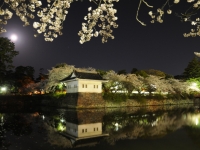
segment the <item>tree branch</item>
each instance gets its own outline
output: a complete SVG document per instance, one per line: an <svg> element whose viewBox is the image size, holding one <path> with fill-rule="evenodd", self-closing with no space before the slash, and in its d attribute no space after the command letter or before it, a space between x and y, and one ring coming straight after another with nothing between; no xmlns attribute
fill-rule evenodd
<svg viewBox="0 0 200 150"><path fill-rule="evenodd" d="M136 15L136 19L141 25L146 26L146 24L138 19L138 16L139 12L142 2L148 7L153 8L153 6L151 6L144 0L140 0L137 11Z"/></svg>

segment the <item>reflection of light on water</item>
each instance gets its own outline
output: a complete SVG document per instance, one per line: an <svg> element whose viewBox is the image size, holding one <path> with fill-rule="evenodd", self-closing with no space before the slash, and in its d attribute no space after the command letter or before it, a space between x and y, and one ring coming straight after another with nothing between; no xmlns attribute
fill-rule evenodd
<svg viewBox="0 0 200 150"><path fill-rule="evenodd" d="M199 125L200 114L187 114L187 116L185 117L185 116L183 116L183 119L185 119L189 124L191 124L191 125L196 125L196 126ZM185 119L186 118L186 119Z"/></svg>
<svg viewBox="0 0 200 150"><path fill-rule="evenodd" d="M197 126L199 122L197 118L196 118L195 122L196 124Z"/></svg>
<svg viewBox="0 0 200 150"><path fill-rule="evenodd" d="M150 125L152 125L152 127L157 125L157 122L154 122Z"/></svg>
<svg viewBox="0 0 200 150"><path fill-rule="evenodd" d="M185 114L181 117L185 120L187 119L187 116Z"/></svg>
<svg viewBox="0 0 200 150"><path fill-rule="evenodd" d="M158 118L153 122L151 124L152 127L157 125L157 122L161 119Z"/></svg>
<svg viewBox="0 0 200 150"><path fill-rule="evenodd" d="M121 125L117 123L114 124L115 128L115 131L118 131L121 127L122 129L122 125Z"/></svg>
<svg viewBox="0 0 200 150"><path fill-rule="evenodd" d="M115 123L115 130L118 131L119 129L118 123Z"/></svg>

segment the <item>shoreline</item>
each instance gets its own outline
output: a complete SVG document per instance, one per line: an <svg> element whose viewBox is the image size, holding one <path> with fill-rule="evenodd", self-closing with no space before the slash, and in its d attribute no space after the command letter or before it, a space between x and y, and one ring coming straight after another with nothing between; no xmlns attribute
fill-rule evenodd
<svg viewBox="0 0 200 150"><path fill-rule="evenodd" d="M111 108L130 107L139 107L156 106L160 106L187 105L200 105L200 100L190 99L181 99L183 100L171 99L158 100L154 99L146 99L142 101L137 100L133 99L129 99L124 102L114 103L103 99L104 102L99 103L95 102L95 99L88 103L84 103L84 102L89 100L87 99L79 104L77 103L73 105L68 104L69 100L66 97L62 98L54 98L47 96L40 95L32 96L24 95L26 96L17 95L12 96L14 95L9 96L7 95L5 96L0 96L0 105L3 106L22 106L20 107L27 106L48 106L52 107L80 109L91 108Z"/></svg>

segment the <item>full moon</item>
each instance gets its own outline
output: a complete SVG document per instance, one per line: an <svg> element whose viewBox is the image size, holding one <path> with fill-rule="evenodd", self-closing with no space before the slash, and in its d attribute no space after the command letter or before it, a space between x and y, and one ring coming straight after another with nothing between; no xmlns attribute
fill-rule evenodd
<svg viewBox="0 0 200 150"><path fill-rule="evenodd" d="M13 42L17 41L18 37L16 36L18 35L12 34L11 37L10 37Z"/></svg>

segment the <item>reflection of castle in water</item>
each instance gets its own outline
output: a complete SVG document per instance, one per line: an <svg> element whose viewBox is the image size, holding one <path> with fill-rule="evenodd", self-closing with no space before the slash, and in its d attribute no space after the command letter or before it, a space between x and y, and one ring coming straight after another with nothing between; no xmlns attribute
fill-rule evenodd
<svg viewBox="0 0 200 150"><path fill-rule="evenodd" d="M66 118L66 131L61 134L68 138L69 138L72 143L74 147L85 146L93 145L97 144L100 140L101 139L107 136L109 136L109 134L105 133L103 133L102 128L102 123L103 115L104 115L103 111L85 110L77 111L74 110L66 112L67 117Z"/></svg>

